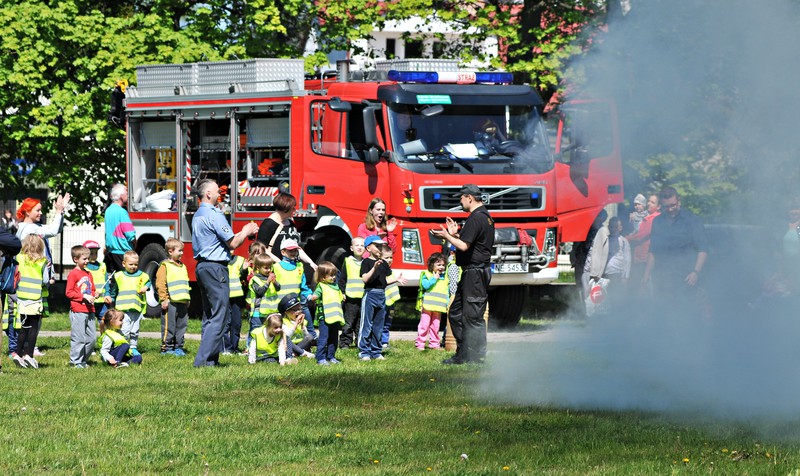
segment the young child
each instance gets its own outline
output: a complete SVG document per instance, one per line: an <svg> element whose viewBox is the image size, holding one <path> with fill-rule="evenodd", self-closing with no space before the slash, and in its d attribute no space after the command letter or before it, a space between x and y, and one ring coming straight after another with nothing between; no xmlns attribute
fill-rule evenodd
<svg viewBox="0 0 800 476"><path fill-rule="evenodd" d="M283 330L281 314L273 313L268 316L265 322L265 325L257 327L250 332L251 340L248 349L248 363L253 364L259 361L271 363L277 362L281 365L289 365L296 364L298 361L294 358L287 359L287 340Z"/></svg>
<svg viewBox="0 0 800 476"><path fill-rule="evenodd" d="M96 329L97 327L94 302L97 295L92 275L87 269L91 251L82 245L76 245L71 248L71 256L76 266L69 274L67 278L65 294L70 303L70 309L69 316L71 325L70 342L70 364L75 368L87 368L90 355L93 351L97 335Z"/></svg>
<svg viewBox="0 0 800 476"><path fill-rule="evenodd" d="M382 248L386 243L376 235L369 235L364 242L366 250L370 253L370 257L363 259L361 266L360 273L365 285L365 292L362 300L360 329L358 342L359 358L364 361L374 360L383 360L381 341L385 317L385 289L387 284L398 281L405 285L405 279L400 276L396 278L389 278L391 270L387 263L382 259Z"/></svg>
<svg viewBox="0 0 800 476"><path fill-rule="evenodd" d="M38 368L38 363L34 357L34 352L39 331L41 319L48 314L48 292L49 276L46 272L48 261L45 255L45 242L38 234L28 234L22 241L22 249L18 256L20 279L17 291L17 318L20 322L20 328L17 337L17 344L16 351L11 354L11 358L18 367Z"/></svg>
<svg viewBox="0 0 800 476"><path fill-rule="evenodd" d="M263 320L265 317L278 312L279 294L281 286L276 280L275 274L273 272L273 260L267 253L257 255L253 258L252 265L254 273L250 280L248 287L248 292L246 301L251 310L250 318L251 332L255 329L262 326ZM247 343L249 348L250 342Z"/></svg>
<svg viewBox="0 0 800 476"><path fill-rule="evenodd" d="M394 304L400 300L400 290L396 275L391 270L389 278L395 281L387 283L385 294L385 307L386 307L383 331L381 335L381 342L382 350L387 350L389 346L390 330L394 314ZM393 251L386 245L382 250L381 257L391 269L393 261Z"/></svg>
<svg viewBox="0 0 800 476"><path fill-rule="evenodd" d="M449 289L446 271L446 257L441 253L432 253L428 259L427 264L427 271L421 272L417 304L417 308L420 312L420 322L417 329L418 333L415 343L418 350L425 350L425 341L428 340L430 349L440 349L439 329L441 321L441 315L447 311L449 300Z"/></svg>
<svg viewBox="0 0 800 476"><path fill-rule="evenodd" d="M134 348L132 348L120 331L125 315L122 311L112 308L107 310L102 319L100 327L101 329L101 348L100 353L103 361L116 368L127 367L129 363L142 364L142 355Z"/></svg>
<svg viewBox="0 0 800 476"><path fill-rule="evenodd" d="M109 293L105 299L107 305L115 302L115 308L124 312L125 316L121 328L122 334L129 342L132 349L137 349L140 323L143 313L146 308L145 293L150 287L149 276L138 269L139 257L135 251L129 249L123 256L123 271L115 273L109 284Z"/></svg>
<svg viewBox="0 0 800 476"><path fill-rule="evenodd" d="M241 256L233 254L227 266L229 278L229 312L227 322L223 334L223 355L239 354L239 344L242 322L242 315L246 310L246 287L245 283L248 272L247 265L248 260Z"/></svg>
<svg viewBox="0 0 800 476"><path fill-rule="evenodd" d="M243 314L243 319L247 319L250 325L247 334L244 354L248 354L251 338L250 332L257 327L262 325L261 320L252 322L252 311L249 300L247 302L247 293L249 293L249 285L254 275L253 263L256 255L263 254L267 254L267 246L263 243L259 241L255 241L248 247L248 257L242 270L244 277L243 284L247 290L245 302L245 308L246 318Z"/></svg>
<svg viewBox="0 0 800 476"><path fill-rule="evenodd" d="M312 339L316 339L316 335L308 306L308 302L313 302L315 298L306 280L303 263L299 259L299 245L294 239L284 239L281 243L281 248L282 260L273 267L277 280L281 284L281 288L279 292L279 299L281 299L290 293L297 293L302 304L304 313L306 317L307 330Z"/></svg>
<svg viewBox="0 0 800 476"><path fill-rule="evenodd" d="M89 250L89 260L85 268L92 276L96 291L96 296L95 317L99 323L105 311L105 307L103 299L107 286L107 268L105 263L98 260L98 255L100 247L99 243L93 240L87 240L82 244Z"/></svg>
<svg viewBox="0 0 800 476"><path fill-rule="evenodd" d="M339 332L341 326L345 323L343 314L342 303L344 296L336 282L338 270L331 262L325 261L318 265L315 275L315 280L318 284L314 292L317 303L315 317L315 323L319 331L317 344L316 359L318 364L323 365L337 364L341 362L334 357L338 346Z"/></svg>
<svg viewBox="0 0 800 476"><path fill-rule="evenodd" d="M187 267L181 262L184 251L184 243L174 238L169 238L164 245L169 259L163 261L156 272L156 287L162 311L161 316L161 333L162 339L161 354L167 354L181 357L187 355L184 348L186 331L188 324L188 311L190 303L190 288Z"/></svg>
<svg viewBox="0 0 800 476"><path fill-rule="evenodd" d="M364 251L364 238L356 236L352 239L350 249L353 254L352 256L347 256L344 261L344 269L340 272L339 285L339 289L344 289L345 299L343 306L345 324L342 326L339 343L339 347L345 349L351 346L355 338L355 331L358 327L358 323L360 314L360 307L364 292L364 283L360 276L360 268Z"/></svg>
<svg viewBox="0 0 800 476"><path fill-rule="evenodd" d="M308 333L305 321L305 312L299 297L296 293L290 293L282 298L278 305L278 310L282 317L283 332L287 340L287 359L297 356L301 356L309 358L313 358L316 356L307 350L311 347L311 337Z"/></svg>

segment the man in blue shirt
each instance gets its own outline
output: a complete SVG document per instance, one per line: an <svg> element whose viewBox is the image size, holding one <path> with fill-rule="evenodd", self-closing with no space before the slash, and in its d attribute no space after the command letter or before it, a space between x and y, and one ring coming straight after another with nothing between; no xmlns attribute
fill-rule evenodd
<svg viewBox="0 0 800 476"><path fill-rule="evenodd" d="M245 225L239 233L234 234L225 216L216 206L219 196L219 186L214 180L204 179L199 182L196 188L200 203L192 222L192 243L196 262L196 275L201 292L203 311L204 330L199 349L194 362L194 367L217 366L223 341L223 334L229 313L229 289L227 265L232 256L231 251L243 244L246 238L257 233L258 225L252 222Z"/></svg>

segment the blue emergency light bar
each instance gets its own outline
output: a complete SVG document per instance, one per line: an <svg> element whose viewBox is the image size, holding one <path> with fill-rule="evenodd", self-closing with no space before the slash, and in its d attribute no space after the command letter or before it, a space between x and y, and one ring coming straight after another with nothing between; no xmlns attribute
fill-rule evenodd
<svg viewBox="0 0 800 476"><path fill-rule="evenodd" d="M432 84L445 83L465 84L484 83L494 84L509 83L513 83L513 74L504 72L470 72L466 71L452 72L435 72L413 71L404 71L390 70L388 73L388 79L392 81L402 82Z"/></svg>

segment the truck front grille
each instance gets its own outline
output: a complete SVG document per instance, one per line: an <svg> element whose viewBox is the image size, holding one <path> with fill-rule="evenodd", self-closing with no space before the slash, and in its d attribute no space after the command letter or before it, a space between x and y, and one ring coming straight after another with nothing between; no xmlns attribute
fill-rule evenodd
<svg viewBox="0 0 800 476"><path fill-rule="evenodd" d="M513 186L501 187L494 186L490 187L480 187L484 204L490 212L513 212L542 210L545 206L545 189L541 187L523 187ZM452 187L421 187L420 191L422 199L421 207L422 211L431 211L452 212L461 210L459 197L455 196L461 188L459 185Z"/></svg>

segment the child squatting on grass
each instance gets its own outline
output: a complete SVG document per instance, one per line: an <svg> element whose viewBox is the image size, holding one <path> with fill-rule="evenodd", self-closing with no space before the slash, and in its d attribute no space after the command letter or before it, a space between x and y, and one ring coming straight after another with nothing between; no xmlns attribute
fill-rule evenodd
<svg viewBox="0 0 800 476"><path fill-rule="evenodd" d="M68 275L66 284L65 293L70 303L69 317L71 326L70 339L70 365L76 368L86 368L94 348L97 336L96 329L95 309L94 302L98 295L92 274L86 269L90 258L90 250L81 244L71 248L71 256L76 266Z"/></svg>
<svg viewBox="0 0 800 476"><path fill-rule="evenodd" d="M283 326L281 314L275 313L268 316L264 324L250 332L251 339L248 349L248 360L249 364L254 364L257 362L278 363L281 365L291 365L299 362L294 358L287 358L287 340L283 330Z"/></svg>
<svg viewBox="0 0 800 476"><path fill-rule="evenodd" d="M101 348L100 352L102 360L115 368L126 367L131 363L138 364L142 364L142 355L134 348L132 348L127 340L120 332L125 315L122 311L113 308L106 311L101 322Z"/></svg>

